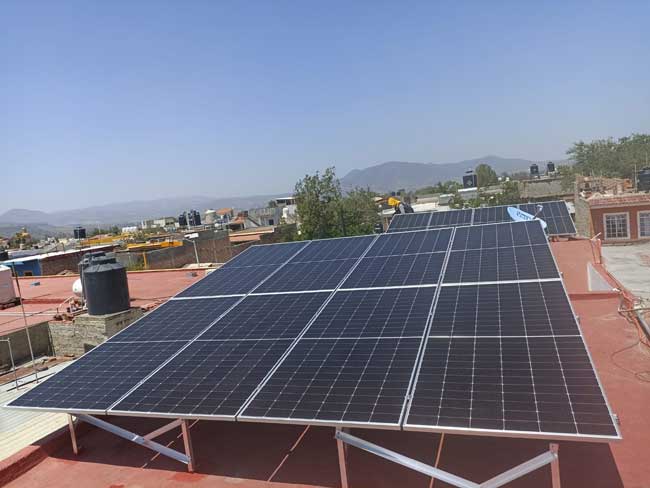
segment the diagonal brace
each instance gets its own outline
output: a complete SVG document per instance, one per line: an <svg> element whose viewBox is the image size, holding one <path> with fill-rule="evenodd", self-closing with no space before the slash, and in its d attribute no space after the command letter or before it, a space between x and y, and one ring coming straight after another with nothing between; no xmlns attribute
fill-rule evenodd
<svg viewBox="0 0 650 488"><path fill-rule="evenodd" d="M139 435L100 419L86 414L74 414L78 419L130 441L148 448L161 454L168 457L190 466L192 461L189 455L180 452L163 445L152 440L152 438L157 436L180 425L173 422L162 427L145 436Z"/></svg>
<svg viewBox="0 0 650 488"><path fill-rule="evenodd" d="M557 462L557 446L553 445L550 450L508 470L495 477L480 484L471 481L382 447L341 431L337 430L335 436L337 440L366 451L434 478L438 479L458 488L497 488L506 484L550 463Z"/></svg>

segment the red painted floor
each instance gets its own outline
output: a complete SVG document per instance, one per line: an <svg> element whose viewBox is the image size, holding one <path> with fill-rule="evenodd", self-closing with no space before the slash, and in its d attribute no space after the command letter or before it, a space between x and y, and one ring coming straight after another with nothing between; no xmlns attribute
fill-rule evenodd
<svg viewBox="0 0 650 488"><path fill-rule="evenodd" d="M304 431L304 427L275 425L201 421L192 428L193 443L198 463L196 475L186 473L183 465L94 428L80 439L85 449L79 456L73 455L69 446L61 449L7 486L12 487L96 487L109 488L182 487L212 487L313 486L340 487L337 453L332 428L310 428L295 449L290 450ZM650 355L647 348L639 344L636 329L617 313L618 298L608 295L585 295L586 286L581 280L581 263L586 263L584 242L576 241L552 246L563 272L590 351L614 412L619 416L624 440L610 445L569 442L560 442L560 474L563 487L616 488L650 488L650 419L648 409L650 402L650 377L643 372L650 369ZM439 467L477 482L481 482L546 450L548 441L448 435L444 439ZM350 447L348 465L351 488L428 487L431 479L403 467ZM355 429L352 434L430 464L434 462L441 436L436 434L378 431ZM506 486L523 488L551 488L550 467L544 467ZM138 433L147 433L162 422L129 418L113 419ZM180 450L183 446L174 433L168 433L162 439ZM433 486L439 488L450 486L437 480Z"/></svg>

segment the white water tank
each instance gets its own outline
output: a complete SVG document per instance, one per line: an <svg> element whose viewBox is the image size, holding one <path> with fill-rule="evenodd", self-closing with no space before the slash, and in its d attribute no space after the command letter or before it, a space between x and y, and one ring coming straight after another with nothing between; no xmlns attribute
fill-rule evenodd
<svg viewBox="0 0 650 488"><path fill-rule="evenodd" d="M75 280L72 286L72 291L75 296L79 298L81 298L83 294L83 290L82 281L79 277L79 279Z"/></svg>
<svg viewBox="0 0 650 488"><path fill-rule="evenodd" d="M5 266L0 265L0 304L8 303L14 301L16 297L15 289L14 289L12 273L10 268Z"/></svg>

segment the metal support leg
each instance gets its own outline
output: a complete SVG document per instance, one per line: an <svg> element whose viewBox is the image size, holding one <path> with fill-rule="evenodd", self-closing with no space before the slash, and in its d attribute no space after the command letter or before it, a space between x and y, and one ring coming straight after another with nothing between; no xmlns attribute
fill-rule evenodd
<svg viewBox="0 0 650 488"><path fill-rule="evenodd" d="M339 434L343 432L343 428L336 428L336 434L338 455L341 483L341 488L348 488L347 465L347 445L339 438Z"/></svg>
<svg viewBox="0 0 650 488"><path fill-rule="evenodd" d="M559 457L559 445L555 443L551 443L549 447L551 452L555 455L555 460L551 463L552 481L552 488L561 488L560 476Z"/></svg>
<svg viewBox="0 0 650 488"><path fill-rule="evenodd" d="M184 445L185 453L188 459L187 468L189 472L194 472L195 468L195 462L192 443L191 441L190 430L187 420L181 420L181 427Z"/></svg>
<svg viewBox="0 0 650 488"><path fill-rule="evenodd" d="M79 448L77 442L74 421L72 415L68 415L68 424L71 438L72 446L73 451L75 455L79 455Z"/></svg>

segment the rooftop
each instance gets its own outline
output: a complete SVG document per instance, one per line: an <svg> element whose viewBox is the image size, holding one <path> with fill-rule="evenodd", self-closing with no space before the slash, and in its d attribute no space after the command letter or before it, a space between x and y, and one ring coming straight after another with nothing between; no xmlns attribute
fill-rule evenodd
<svg viewBox="0 0 650 488"><path fill-rule="evenodd" d="M61 304L72 295L72 285L79 275L20 277L19 281L26 311L28 324L34 325L51 319L56 312L57 306ZM204 276L205 271L195 271L196 276L186 269L174 269L155 271L138 271L128 272L127 276L132 306L148 306L157 304L176 294ZM23 328L24 324L20 305L0 310L0 335Z"/></svg>
<svg viewBox="0 0 650 488"><path fill-rule="evenodd" d="M590 207L603 207L627 205L650 204L650 193L632 193L608 194L596 193L587 198Z"/></svg>
<svg viewBox="0 0 650 488"><path fill-rule="evenodd" d="M12 263L16 263L35 260L41 260L53 257L55 257L78 253L85 253L95 251L105 250L114 248L116 246L110 245L100 245L87 247L80 249L72 249L61 251L42 253L21 257L15 258L0 262L0 265L4 265L7 266Z"/></svg>
<svg viewBox="0 0 650 488"><path fill-rule="evenodd" d="M199 421L192 425L193 446L198 463L196 474L188 474L182 465L101 430L90 428L79 438L84 447L79 456L72 454L69 439L65 431L57 438L29 448L0 464L0 481L20 474L30 459L35 466L7 485L12 488L28 486L78 486L80 479L87 488L113 486L163 487L182 486L259 488L265 486L300 487L313 486L340 487L336 444L332 428L229 422ZM586 239L552 243L552 250L564 275L566 286L596 367L613 409L620 419L623 441L610 444L594 444L563 441L559 443L560 473L563 487L642 488L650 478L650 465L647 461L647 440L650 436L650 419L646 407L650 402L650 384L641 372L650 369L650 357L647 349L640 345L637 330L618 313L619 296L611 292L589 292L587 281L588 262L609 280L605 269L599 264L598 253ZM482 481L548 449L548 441L456 435L444 435L408 432L353 429L352 434L432 465L440 446L438 467L476 481ZM398 465L350 447L348 463L350 486L395 487L430 487L430 479ZM550 469L544 467L507 486L534 488L550 488ZM144 433L163 425L164 421L124 417L111 420L135 432ZM159 439L163 444L182 450L182 442L174 431ZM436 480L435 487L450 486ZM40 462L33 461L36 450Z"/></svg>

